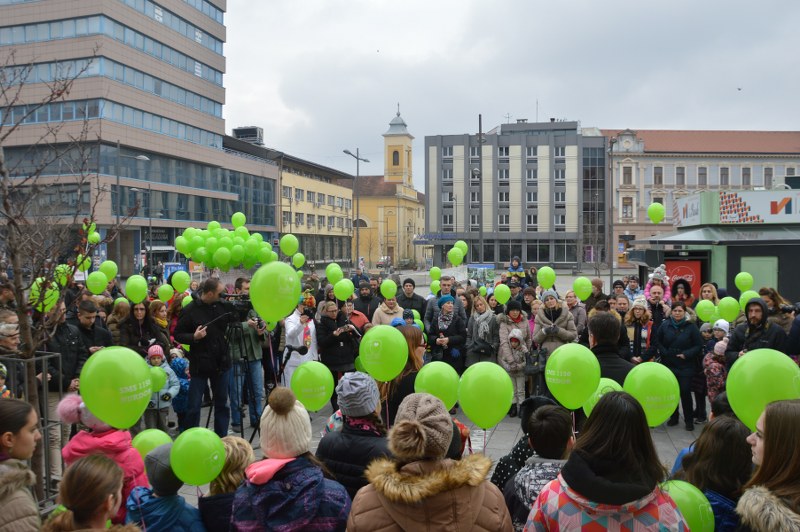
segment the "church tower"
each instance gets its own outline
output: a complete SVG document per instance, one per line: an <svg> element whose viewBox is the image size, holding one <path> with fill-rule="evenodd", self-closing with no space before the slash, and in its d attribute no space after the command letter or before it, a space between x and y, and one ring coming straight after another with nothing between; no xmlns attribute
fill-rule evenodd
<svg viewBox="0 0 800 532"><path fill-rule="evenodd" d="M400 115L399 104L396 116L390 122L389 130L383 135L385 147L385 167L384 174L386 182L400 184L413 188L412 163L412 142L414 138L407 130L407 125Z"/></svg>

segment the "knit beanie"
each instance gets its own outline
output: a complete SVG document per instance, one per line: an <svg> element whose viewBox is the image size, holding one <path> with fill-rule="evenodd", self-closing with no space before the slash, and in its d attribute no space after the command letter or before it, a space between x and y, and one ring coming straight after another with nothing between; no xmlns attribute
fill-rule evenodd
<svg viewBox="0 0 800 532"><path fill-rule="evenodd" d="M410 309L404 309L402 315L402 319L405 320L410 319L414 320L414 315L412 310Z"/></svg>
<svg viewBox="0 0 800 532"><path fill-rule="evenodd" d="M623 288L625 287L625 283L621 280L615 280L613 283L612 287L615 288L618 286L622 287Z"/></svg>
<svg viewBox="0 0 800 532"><path fill-rule="evenodd" d="M442 295L438 300L438 308L442 308L445 303L449 302L454 303L455 299L450 295Z"/></svg>
<svg viewBox="0 0 800 532"><path fill-rule="evenodd" d="M364 417L375 411L379 403L379 392L376 384L373 378L368 374L356 371L345 373L337 385L336 392L338 399L339 408L343 415L350 417Z"/></svg>
<svg viewBox="0 0 800 532"><path fill-rule="evenodd" d="M511 299L506 303L505 308L505 312L507 315L510 311L515 310L521 311L522 309L521 304L518 300L514 299Z"/></svg>
<svg viewBox="0 0 800 532"><path fill-rule="evenodd" d="M359 284L359 290L364 288L371 289L371 286L369 282L365 281L362 280Z"/></svg>
<svg viewBox="0 0 800 532"><path fill-rule="evenodd" d="M112 430L112 427L99 419L87 408L80 395L73 393L67 393L57 405L57 413L60 420L68 425L79 424L89 429L94 433L102 433Z"/></svg>
<svg viewBox="0 0 800 532"><path fill-rule="evenodd" d="M714 323L713 328L714 329L719 329L724 331L726 335L729 333L729 322L723 319L719 319Z"/></svg>
<svg viewBox="0 0 800 532"><path fill-rule="evenodd" d="M646 299L642 297L637 297L633 302L631 309L640 308L647 310L647 303Z"/></svg>
<svg viewBox="0 0 800 532"><path fill-rule="evenodd" d="M160 497L172 496L177 494L178 490L183 486L184 482L179 479L172 470L170 460L170 455L173 443L167 443L155 448L148 453L144 460L145 469L148 480L153 489L154 494Z"/></svg>
<svg viewBox="0 0 800 532"><path fill-rule="evenodd" d="M262 451L266 457L278 459L294 458L309 451L312 435L309 413L288 387L277 387L269 395L268 405L261 416L260 427L260 440Z"/></svg>
<svg viewBox="0 0 800 532"><path fill-rule="evenodd" d="M650 274L650 278L654 280L659 280L663 282L661 283L665 283L669 280L666 274L666 268L663 264L656 268L652 274Z"/></svg>
<svg viewBox="0 0 800 532"><path fill-rule="evenodd" d="M389 448L395 457L402 461L409 462L425 458L440 459L445 456L453 437L453 422L443 402L435 396L425 393L414 393L406 397L400 404L395 420L395 424L390 431L388 437Z"/></svg>
<svg viewBox="0 0 800 532"><path fill-rule="evenodd" d="M557 301L558 299L558 295L556 291L551 289L548 289L543 292L541 296L541 300L544 302L546 301L548 297L554 297Z"/></svg>
<svg viewBox="0 0 800 532"><path fill-rule="evenodd" d="M164 358L163 348L157 344L152 344L148 349L146 359L149 361L151 357L155 356L159 356Z"/></svg>
<svg viewBox="0 0 800 532"><path fill-rule="evenodd" d="M414 280L411 278L407 278L402 282L403 286L407 284L410 284L414 287L416 287Z"/></svg>
<svg viewBox="0 0 800 532"><path fill-rule="evenodd" d="M711 328L712 328L710 323L703 323L700 327L700 332L711 332Z"/></svg>
<svg viewBox="0 0 800 532"><path fill-rule="evenodd" d="M728 343L728 338L726 337L719 341L714 345L714 354L720 356L724 356L727 349Z"/></svg>

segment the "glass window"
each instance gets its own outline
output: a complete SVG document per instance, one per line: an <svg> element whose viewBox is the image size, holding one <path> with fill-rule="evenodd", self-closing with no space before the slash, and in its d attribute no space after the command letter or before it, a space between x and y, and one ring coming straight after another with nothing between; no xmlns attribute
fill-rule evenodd
<svg viewBox="0 0 800 532"><path fill-rule="evenodd" d="M654 167L654 185L657 186L663 186L663 167L659 166L655 166L657 167Z"/></svg>
<svg viewBox="0 0 800 532"><path fill-rule="evenodd" d="M629 197L623 198L622 211L622 218L633 218L633 198Z"/></svg>
<svg viewBox="0 0 800 532"><path fill-rule="evenodd" d="M720 185L723 186L729 186L729 168L727 167L721 167L720 170Z"/></svg>
<svg viewBox="0 0 800 532"><path fill-rule="evenodd" d="M705 167L698 167L698 186L704 187L707 186L707 168Z"/></svg>
<svg viewBox="0 0 800 532"><path fill-rule="evenodd" d="M765 168L764 169L764 184L765 188L770 189L773 187L773 168L769 167Z"/></svg>
<svg viewBox="0 0 800 532"><path fill-rule="evenodd" d="M686 185L685 178L685 167L681 166L677 166L679 167L676 167L676 185L679 186L684 186Z"/></svg>
<svg viewBox="0 0 800 532"><path fill-rule="evenodd" d="M750 186L751 184L751 168L749 167L746 167L742 168L742 185L745 186Z"/></svg>

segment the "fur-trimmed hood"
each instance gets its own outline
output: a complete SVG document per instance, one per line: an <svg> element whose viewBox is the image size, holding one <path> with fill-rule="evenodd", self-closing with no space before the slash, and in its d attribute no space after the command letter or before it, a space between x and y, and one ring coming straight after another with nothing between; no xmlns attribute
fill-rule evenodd
<svg viewBox="0 0 800 532"><path fill-rule="evenodd" d="M757 531L800 530L800 516L789 508L781 499L762 486L756 486L747 490L741 497L735 510L740 517L742 524L747 526L752 530Z"/></svg>
<svg viewBox="0 0 800 532"><path fill-rule="evenodd" d="M35 484L35 475L27 466L24 462L14 459L8 459L0 463L0 502L7 498L16 491L22 489L27 489Z"/></svg>
<svg viewBox="0 0 800 532"><path fill-rule="evenodd" d="M0 462L0 513L0 530L38 530L41 525L39 510L30 488L35 484L35 475L27 466L25 462L15 459L7 459Z"/></svg>

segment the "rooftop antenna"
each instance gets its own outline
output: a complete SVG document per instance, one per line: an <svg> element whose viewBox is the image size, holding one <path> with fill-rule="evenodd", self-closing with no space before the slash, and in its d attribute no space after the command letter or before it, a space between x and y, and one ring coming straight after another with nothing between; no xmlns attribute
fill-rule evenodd
<svg viewBox="0 0 800 532"><path fill-rule="evenodd" d="M510 120L512 116L510 113L507 113L503 116L507 119L507 123L511 124L510 123Z"/></svg>

